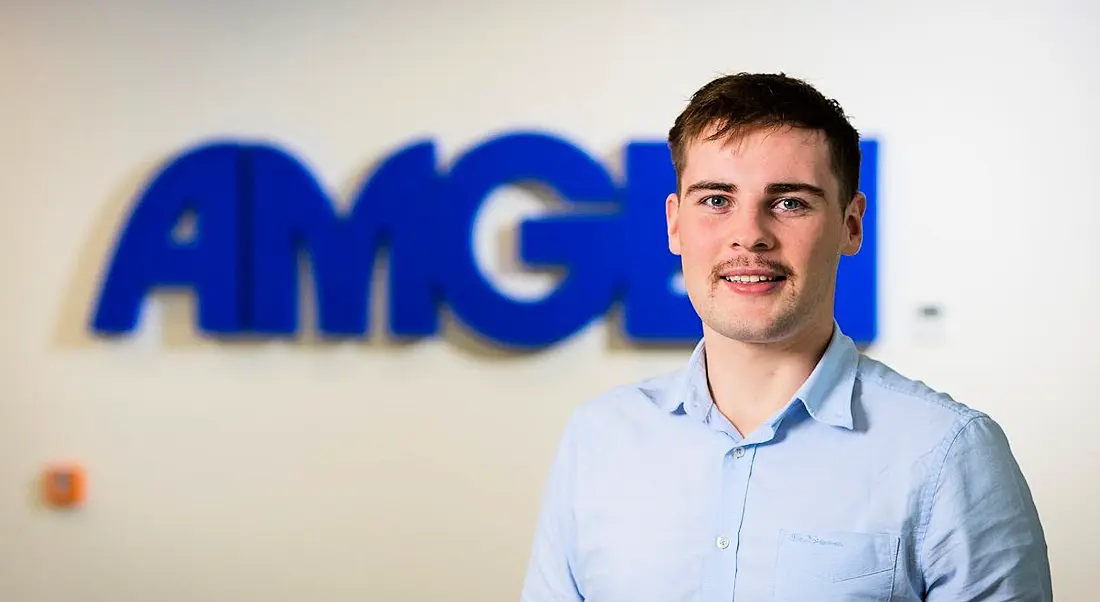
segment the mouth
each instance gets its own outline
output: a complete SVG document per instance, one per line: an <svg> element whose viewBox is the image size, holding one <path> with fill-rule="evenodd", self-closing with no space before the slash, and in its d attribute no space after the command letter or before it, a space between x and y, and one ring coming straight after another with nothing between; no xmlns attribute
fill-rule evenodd
<svg viewBox="0 0 1100 602"><path fill-rule="evenodd" d="M785 280L785 276L779 275L754 275L729 275L721 276L721 279L731 283L744 284L750 284L764 282L779 282Z"/></svg>
<svg viewBox="0 0 1100 602"><path fill-rule="evenodd" d="M724 288L738 295L756 296L773 294L782 288L787 278L784 274L771 272L769 273L740 273L724 274L719 276L720 281L724 283Z"/></svg>

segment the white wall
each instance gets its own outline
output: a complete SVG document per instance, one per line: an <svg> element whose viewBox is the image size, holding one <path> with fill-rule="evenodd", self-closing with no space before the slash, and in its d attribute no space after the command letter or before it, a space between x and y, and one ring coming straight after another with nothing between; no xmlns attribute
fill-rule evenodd
<svg viewBox="0 0 1100 602"><path fill-rule="evenodd" d="M447 340L400 348L378 345L213 346L190 335L187 302L173 299L152 304L141 337L109 345L86 336L84 321L114 236L133 196L156 165L184 145L218 134L270 136L302 155L339 196L346 196L370 163L417 136L433 135L449 154L501 130L536 126L562 134L600 157L614 157L630 138L661 138L691 92L720 71L780 70L809 79L843 102L860 130L881 139L882 338L868 352L1000 419L1034 488L1049 537L1056 589L1061 600L1091 600L1099 525L1092 507L1100 491L1100 441L1093 420L1100 302L1097 194L1092 179L1099 161L1100 8L1085 0L1009 6L1002 2L676 2L580 2L521 8L519 3L387 2L77 2L8 0L0 4L0 266L4 292L0 300L0 599L14 602L87 601L509 600L518 596L544 471L567 412L581 400L616 384L680 366L687 352L608 350L602 324L547 353L526 357L483 356ZM89 503L77 513L56 513L34 502L31 485L45 463L73 457L89 466ZM916 308L923 303L940 303L946 311L941 338L917 338ZM498 217L531 203L514 197L495 206Z"/></svg>

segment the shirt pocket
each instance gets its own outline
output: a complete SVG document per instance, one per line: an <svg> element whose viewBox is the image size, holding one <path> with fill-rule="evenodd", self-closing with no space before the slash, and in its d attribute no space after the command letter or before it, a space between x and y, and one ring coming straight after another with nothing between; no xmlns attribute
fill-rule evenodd
<svg viewBox="0 0 1100 602"><path fill-rule="evenodd" d="M892 595L901 537L885 533L867 533L832 531L799 531L781 530L776 562L774 597L776 602L803 602L807 600L866 602L888 602Z"/></svg>

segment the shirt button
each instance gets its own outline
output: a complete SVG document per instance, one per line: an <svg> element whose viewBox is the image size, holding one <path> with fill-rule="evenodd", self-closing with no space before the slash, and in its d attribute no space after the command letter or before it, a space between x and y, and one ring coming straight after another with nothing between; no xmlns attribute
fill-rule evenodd
<svg viewBox="0 0 1100 602"><path fill-rule="evenodd" d="M721 549L727 549L730 544L730 540L723 536L719 536L716 541L716 546Z"/></svg>
<svg viewBox="0 0 1100 602"><path fill-rule="evenodd" d="M740 458L744 456L745 452L744 448L742 447L738 447L734 450L734 454L736 458Z"/></svg>

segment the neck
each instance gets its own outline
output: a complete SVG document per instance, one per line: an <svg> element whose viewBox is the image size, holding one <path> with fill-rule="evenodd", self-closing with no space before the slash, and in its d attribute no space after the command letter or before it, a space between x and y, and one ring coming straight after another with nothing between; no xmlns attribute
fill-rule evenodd
<svg viewBox="0 0 1100 602"><path fill-rule="evenodd" d="M748 343L728 338L708 329L704 334L707 377L711 395L717 408L743 436L753 431L788 403L810 375L824 354L833 333L834 324L831 320L810 328L791 339L769 343Z"/></svg>

